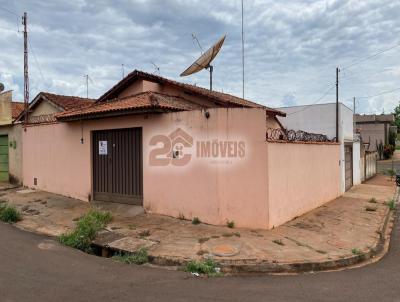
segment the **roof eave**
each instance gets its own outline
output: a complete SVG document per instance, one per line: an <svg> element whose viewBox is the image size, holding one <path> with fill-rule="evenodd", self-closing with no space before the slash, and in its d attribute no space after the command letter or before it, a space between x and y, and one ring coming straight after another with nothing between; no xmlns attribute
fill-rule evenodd
<svg viewBox="0 0 400 302"><path fill-rule="evenodd" d="M171 112L184 111L183 109L163 108L144 108L142 109L120 110L104 112L77 115L73 116L56 116L56 120L65 122L74 121L94 119L100 119L104 118L130 115L145 114L153 114L151 113L157 114Z"/></svg>

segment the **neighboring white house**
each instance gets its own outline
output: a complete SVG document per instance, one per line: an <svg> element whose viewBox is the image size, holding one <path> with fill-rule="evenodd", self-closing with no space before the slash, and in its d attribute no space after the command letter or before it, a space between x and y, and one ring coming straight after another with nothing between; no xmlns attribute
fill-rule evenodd
<svg viewBox="0 0 400 302"><path fill-rule="evenodd" d="M312 133L324 134L331 139L336 137L336 103L329 103L327 104L321 104L284 107L278 109L288 114L285 118L278 118L282 125L289 130L300 130ZM353 135L353 111L340 102L339 107L339 142L341 146L341 156L339 165L341 166L341 189L342 193L349 189L354 185L361 183L360 166L361 162L360 157L360 143Z"/></svg>

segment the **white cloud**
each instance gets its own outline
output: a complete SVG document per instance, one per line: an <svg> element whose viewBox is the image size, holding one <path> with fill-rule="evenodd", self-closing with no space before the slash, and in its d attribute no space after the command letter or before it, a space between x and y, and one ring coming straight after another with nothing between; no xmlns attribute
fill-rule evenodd
<svg viewBox="0 0 400 302"><path fill-rule="evenodd" d="M152 61L161 68L161 75L203 86L208 88L208 75L205 71L184 79L177 76L200 54L190 35L196 34L205 49L222 35L227 33L227 39L220 54L214 62L214 88L241 96L241 22L240 0L211 1L187 0L96 0L46 1L34 0L12 1L0 0L0 6L21 13L26 10L29 18L30 39L39 64L30 53L31 98L43 89L57 93L86 95L84 75L89 74L93 81L89 83L90 97L98 97L121 78L121 64L125 64L127 72L135 68L153 72ZM270 106L281 106L288 103L307 104L316 101L335 80L335 68L346 66L358 59L399 43L400 23L397 13L400 8L400 2L387 0L341 0L319 1L295 0L291 1L255 0L245 2L246 76L246 97ZM399 47L343 71L340 75L340 99L347 104L351 104L352 97L371 96L383 91L400 87ZM17 29L16 17L0 9L0 78L15 90L16 97L21 100L23 88L23 60L22 35L8 29ZM360 98L358 112L389 112L398 102L400 94L396 92L371 99ZM334 102L335 94L328 94L321 102ZM37 66L41 66L43 79Z"/></svg>

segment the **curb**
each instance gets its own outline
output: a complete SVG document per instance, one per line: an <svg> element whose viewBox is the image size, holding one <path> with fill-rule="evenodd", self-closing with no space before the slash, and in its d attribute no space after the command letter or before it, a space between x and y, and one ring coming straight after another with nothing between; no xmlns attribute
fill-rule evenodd
<svg viewBox="0 0 400 302"><path fill-rule="evenodd" d="M223 273L234 274L252 274L263 273L272 274L295 273L307 273L311 272L335 270L347 268L362 264L367 264L373 260L378 260L386 254L388 245L390 241L390 237L393 226L394 211L391 211L387 206L384 220L377 232L379 234L379 238L374 246L369 249L369 251L359 255L352 255L348 257L318 262L302 262L280 263L273 260L266 260L258 261L254 259L228 260L221 260L215 259ZM182 259L182 257L174 257L154 256L149 251L150 264L153 266L182 268L192 259ZM110 255L116 252L125 252L105 245L94 244L101 255ZM394 195L394 199L397 205L399 201L400 190L397 186Z"/></svg>
<svg viewBox="0 0 400 302"><path fill-rule="evenodd" d="M377 261L383 257L387 252L394 223L394 212L399 208L400 190L397 186L393 198L395 201L396 207L395 211L391 211L387 206L384 219L378 230L379 238L374 246L364 253L359 255L352 255L348 257L317 262L309 262L305 261L301 262L281 263L271 260L244 259L238 260L221 260L215 259L223 273L232 274L266 274L303 273L344 269L368 264L371 262ZM173 269L178 269L184 267L188 262L192 260L191 258L157 256L151 255L151 251L149 251L149 265ZM93 242L92 244L95 249L98 256L108 257L117 252L123 252L125 251L110 247L106 244ZM33 233L44 235L50 238L55 238L57 237L33 231L17 225L14 226L20 229Z"/></svg>

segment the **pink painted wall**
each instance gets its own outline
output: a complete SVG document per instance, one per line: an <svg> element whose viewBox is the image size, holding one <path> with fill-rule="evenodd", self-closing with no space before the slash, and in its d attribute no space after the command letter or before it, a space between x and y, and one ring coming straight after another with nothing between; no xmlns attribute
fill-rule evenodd
<svg viewBox="0 0 400 302"><path fill-rule="evenodd" d="M268 168L268 190L269 212L269 228L275 227L281 224L320 206L329 201L334 199L340 195L340 169L339 165L340 155L340 146L336 144L279 143L275 142L268 142L267 146L268 160L267 164Z"/></svg>
<svg viewBox="0 0 400 302"><path fill-rule="evenodd" d="M88 201L91 192L91 172L90 131L95 130L134 127L143 127L143 157L144 207L150 212L174 216L183 215L190 220L196 215L203 222L214 224L225 224L227 220L233 220L238 227L268 228L267 186L265 127L265 112L260 109L219 109L210 109L210 118L206 119L203 111L194 111L144 116L129 116L117 118L87 121L83 122L83 132L84 144L80 144L81 130L80 122L55 124L29 127L24 134L24 185ZM154 135L168 135L178 128L181 128L192 136L195 141L244 141L246 146L244 158L196 158L196 147L191 148L192 158L189 164L183 167L169 166L159 167L149 165L149 153L153 147L148 144ZM39 183L34 187L34 177Z"/></svg>
<svg viewBox="0 0 400 302"><path fill-rule="evenodd" d="M196 216L205 223L225 225L227 220L233 220L238 227L261 228L269 228L281 224L338 196L339 171L337 166L339 159L339 146L318 144L289 144L265 142L265 112L261 109L232 108L228 109L209 109L210 119L205 118L204 111L192 111L145 116L141 115L86 121L81 126L80 122L63 123L28 127L23 134L24 185L88 201L91 194L91 131L96 130L136 127L142 127L143 135L143 176L144 206L148 212L168 215L176 217L183 214L188 220ZM180 127L194 138L194 147L186 149L193 157L186 166L151 166L149 160L149 155L154 146L150 146L150 139L156 135L168 135ZM228 157L206 158L197 157L196 145L197 141L224 142L245 142L245 153L243 157ZM79 143L83 132L84 144ZM34 177L39 182L34 186Z"/></svg>

